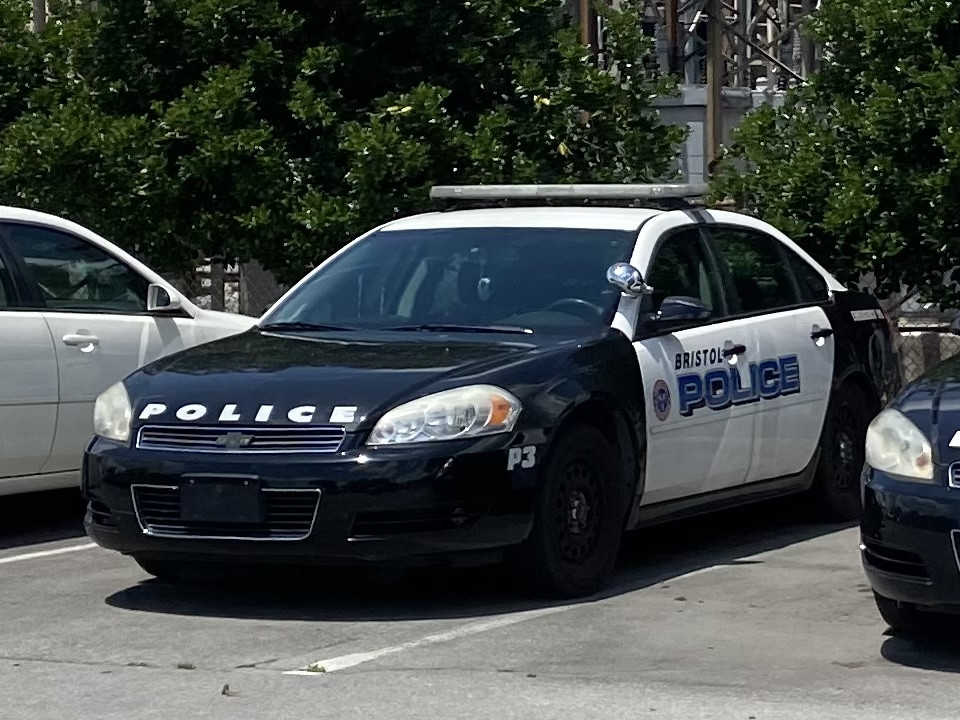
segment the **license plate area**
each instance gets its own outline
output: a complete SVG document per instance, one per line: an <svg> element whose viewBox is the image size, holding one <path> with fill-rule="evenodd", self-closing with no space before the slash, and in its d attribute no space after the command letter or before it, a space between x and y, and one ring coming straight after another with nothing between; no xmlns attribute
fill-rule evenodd
<svg viewBox="0 0 960 720"><path fill-rule="evenodd" d="M180 486L180 506L181 518L186 522L245 524L255 524L264 522L265 511L260 479L252 476L191 476L183 479Z"/></svg>

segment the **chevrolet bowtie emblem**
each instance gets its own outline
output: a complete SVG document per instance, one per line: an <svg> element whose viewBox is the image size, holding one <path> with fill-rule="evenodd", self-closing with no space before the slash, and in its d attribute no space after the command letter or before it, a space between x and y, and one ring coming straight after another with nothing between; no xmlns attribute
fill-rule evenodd
<svg viewBox="0 0 960 720"><path fill-rule="evenodd" d="M217 446L223 447L229 449L237 449L249 446L253 440L253 436L237 432L229 432L216 438L215 442Z"/></svg>

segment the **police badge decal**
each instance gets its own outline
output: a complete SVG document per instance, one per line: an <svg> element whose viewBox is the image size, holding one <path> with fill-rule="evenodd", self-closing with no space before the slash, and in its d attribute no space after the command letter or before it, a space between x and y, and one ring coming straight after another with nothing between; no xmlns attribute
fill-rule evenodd
<svg viewBox="0 0 960 720"><path fill-rule="evenodd" d="M664 380L660 379L654 384L652 396L652 403L655 415L662 422L666 420L669 415L671 404L671 398L668 385Z"/></svg>

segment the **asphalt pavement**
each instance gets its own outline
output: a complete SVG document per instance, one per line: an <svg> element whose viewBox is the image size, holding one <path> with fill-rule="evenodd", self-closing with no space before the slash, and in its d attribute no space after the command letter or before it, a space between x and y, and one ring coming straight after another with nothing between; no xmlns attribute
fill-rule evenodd
<svg viewBox="0 0 960 720"><path fill-rule="evenodd" d="M73 492L0 499L0 720L198 718L364 718L471 718L737 718L760 720L770 718L956 718L959 710L960 629L948 622L936 637L896 637L881 622L860 568L855 527L811 524L789 499L640 532L625 539L616 577L604 593L577 603L543 603L518 595L497 569L422 571L399 578L361 577L346 570L277 579L253 578L248 584L181 588L153 581L129 559L91 546L80 528L81 505Z"/></svg>

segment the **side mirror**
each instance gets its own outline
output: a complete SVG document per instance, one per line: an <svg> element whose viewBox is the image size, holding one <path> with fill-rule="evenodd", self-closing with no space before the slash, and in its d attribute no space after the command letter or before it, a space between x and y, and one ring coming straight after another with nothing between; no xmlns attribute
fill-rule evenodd
<svg viewBox="0 0 960 720"><path fill-rule="evenodd" d="M949 331L951 334L960 336L960 313L958 313L953 319L949 327Z"/></svg>
<svg viewBox="0 0 960 720"><path fill-rule="evenodd" d="M656 320L670 322L709 319L712 315L712 310L701 302L698 298L686 296L671 296L664 299L656 316Z"/></svg>
<svg viewBox="0 0 960 720"><path fill-rule="evenodd" d="M148 287L147 296L147 312L169 312L181 310L181 301L179 295L170 292L163 286L152 282Z"/></svg>
<svg viewBox="0 0 960 720"><path fill-rule="evenodd" d="M640 271L628 263L620 262L609 267L606 276L608 282L616 287L625 295L635 298L652 293L653 289L645 281Z"/></svg>

